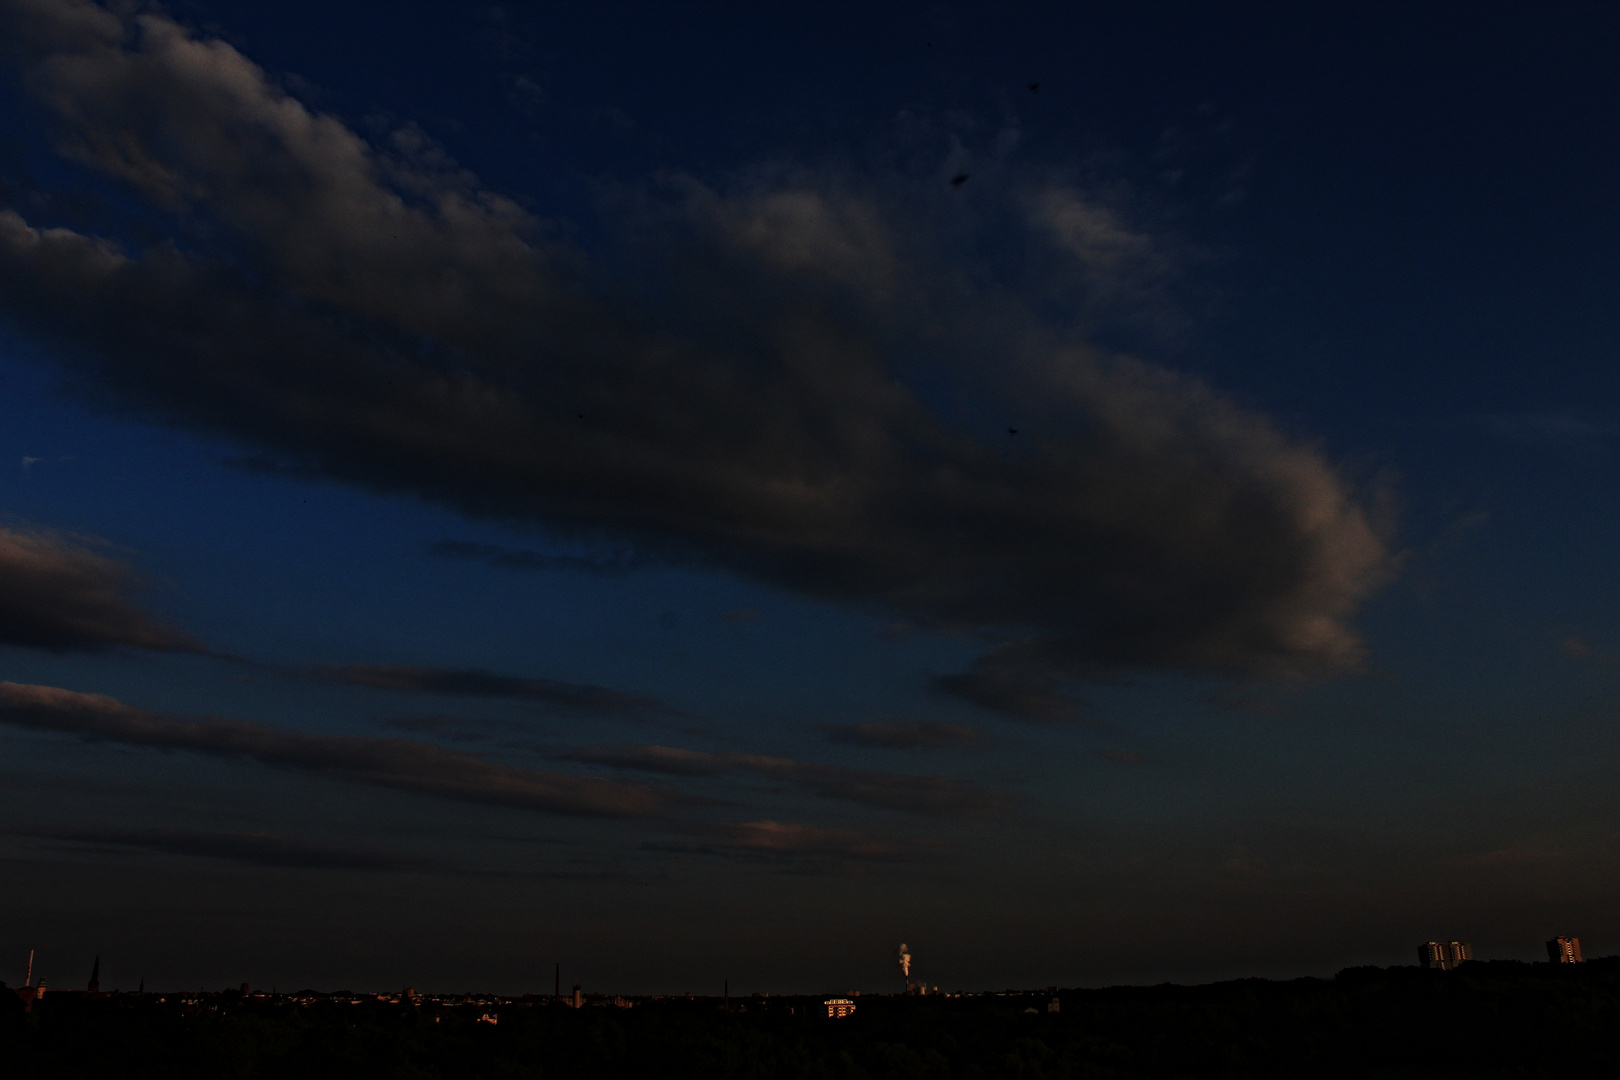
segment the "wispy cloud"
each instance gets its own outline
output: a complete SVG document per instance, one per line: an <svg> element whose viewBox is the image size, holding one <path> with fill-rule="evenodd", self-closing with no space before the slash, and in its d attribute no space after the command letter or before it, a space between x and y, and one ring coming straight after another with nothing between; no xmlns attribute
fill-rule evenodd
<svg viewBox="0 0 1620 1080"><path fill-rule="evenodd" d="M226 719L180 719L133 708L112 698L51 687L0 682L0 724L166 750L182 750L218 757L251 759L271 766L332 777L344 781L442 797L467 802L500 805L567 815L607 817L640 817L656 813L677 794L645 785L514 767L415 740L310 734Z"/></svg>
<svg viewBox="0 0 1620 1080"><path fill-rule="evenodd" d="M886 749L939 748L970 745L984 741L982 734L969 726L940 722L905 721L886 723L869 722L851 725L832 725L827 728L828 739L832 742Z"/></svg>
<svg viewBox="0 0 1620 1080"><path fill-rule="evenodd" d="M436 717L396 717L385 720L388 726L407 731L432 733L450 741L474 743L491 742L492 735L482 729L479 721L462 718Z"/></svg>
<svg viewBox="0 0 1620 1080"><path fill-rule="evenodd" d="M623 769L682 776L750 775L787 781L823 797L849 801L875 807L935 815L959 815L989 812L1012 804L1008 795L941 776L924 776L851 769L770 756L733 752L711 753L657 745L577 749L566 755L566 759Z"/></svg>
<svg viewBox="0 0 1620 1080"><path fill-rule="evenodd" d="M570 683L554 679L503 675L479 669L376 665L335 665L316 668L316 674L327 681L407 693L522 701L589 714L635 716L656 712L671 713L675 710L653 698L625 693L594 685Z"/></svg>
<svg viewBox="0 0 1620 1080"><path fill-rule="evenodd" d="M55 828L33 830L17 834L99 848L128 848L189 857L225 860L278 869L404 871L431 869L433 864L384 853L323 845L261 832L226 832L148 828L138 829Z"/></svg>
<svg viewBox="0 0 1620 1080"><path fill-rule="evenodd" d="M642 845L643 850L687 854L713 855L754 860L782 860L807 865L812 869L828 870L850 863L905 860L910 854L906 846L893 839L862 831L767 820L688 829L696 838L687 842L649 841Z"/></svg>
<svg viewBox="0 0 1620 1080"><path fill-rule="evenodd" d="M1519 413L1479 415L1470 419L1472 425L1491 434L1523 443L1540 444L1588 445L1607 442L1620 435L1620 426L1594 422L1569 413L1548 412L1544 413Z"/></svg>
<svg viewBox="0 0 1620 1080"><path fill-rule="evenodd" d="M1599 668L1612 668L1620 664L1615 655L1606 649L1597 647L1587 638L1577 635L1569 635L1558 641L1558 648L1566 656L1578 661L1588 662Z"/></svg>
<svg viewBox="0 0 1620 1080"><path fill-rule="evenodd" d="M936 689L959 697L983 708L1041 722L1061 721L1073 719L1081 703L1061 690L1061 682L1050 663L1041 656L1039 647L1005 646L981 658L970 671L943 676L933 680Z"/></svg>
<svg viewBox="0 0 1620 1080"><path fill-rule="evenodd" d="M373 144L335 117L310 110L228 43L196 34L151 8L104 8L78 0L6 4L2 37L70 156L123 182L172 220L187 242L128 252L111 241L0 210L0 307L13 323L83 360L82 379L108 399L233 437L272 457L312 463L326 477L445 503L473 515L587 535L930 626L1030 635L1028 643L941 687L985 708L1041 718L1066 709L1059 684L1133 666L1278 677L1353 669L1364 651L1350 618L1391 569L1389 553L1360 496L1320 451L1197 380L1098 346L1078 321L1046 315L1056 288L1082 309L1119 294L1126 268L1153 263L1153 240L1075 188L1006 173L996 244L1017 246L1022 267L1079 266L1027 287L964 287L996 276L961 232L960 193L927 177L753 180L722 191L688 180L621 206L622 248L599 264L554 239L564 232L483 185L410 126Z"/></svg>
<svg viewBox="0 0 1620 1080"><path fill-rule="evenodd" d="M797 855L825 855L864 858L892 858L900 852L900 846L894 842L863 832L765 820L743 823L730 827L722 841L729 846L744 850Z"/></svg>
<svg viewBox="0 0 1620 1080"><path fill-rule="evenodd" d="M183 631L157 621L134 606L130 595L140 586L140 578L126 562L110 555L96 541L41 531L0 528L0 643L59 652L97 652L120 646L161 651L206 651L202 645Z"/></svg>

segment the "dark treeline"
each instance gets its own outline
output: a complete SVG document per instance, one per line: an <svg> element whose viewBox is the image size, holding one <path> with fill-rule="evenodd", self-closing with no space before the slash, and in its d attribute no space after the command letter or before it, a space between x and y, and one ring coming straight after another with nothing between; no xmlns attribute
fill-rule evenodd
<svg viewBox="0 0 1620 1080"><path fill-rule="evenodd" d="M670 1000L570 1009L557 1004L462 1005L314 1002L212 995L188 1002L124 995L95 998L49 994L28 1014L13 993L0 994L0 1059L7 1075L35 1078L161 1078L172 1080L287 1078L549 1078L702 1078L708 1080L823 1078L1007 1078L1378 1077L1386 1078L1591 1077L1620 1075L1620 957L1574 965L1472 963L1453 973L1404 968L1346 970L1335 978L1059 991L1060 1012L1049 1012L1050 992L1022 996L861 998L855 1015L833 1021L813 1014L818 998L751 999L723 1012L716 1002Z"/></svg>

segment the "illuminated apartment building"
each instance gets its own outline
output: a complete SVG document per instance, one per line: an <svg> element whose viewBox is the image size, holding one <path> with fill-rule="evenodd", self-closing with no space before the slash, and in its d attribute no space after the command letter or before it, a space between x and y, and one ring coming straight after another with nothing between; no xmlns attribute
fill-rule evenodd
<svg viewBox="0 0 1620 1080"><path fill-rule="evenodd" d="M1547 942L1546 946L1550 961L1556 963L1582 963L1583 959L1579 939L1575 937L1558 937Z"/></svg>
<svg viewBox="0 0 1620 1080"><path fill-rule="evenodd" d="M845 998L828 999L825 1003L828 1018L838 1018L847 1017L855 1011L857 1005L851 999Z"/></svg>
<svg viewBox="0 0 1620 1080"><path fill-rule="evenodd" d="M1440 942L1430 941L1418 948L1420 965L1425 969L1452 970L1462 963L1473 959L1472 947L1468 944L1454 941L1450 942Z"/></svg>

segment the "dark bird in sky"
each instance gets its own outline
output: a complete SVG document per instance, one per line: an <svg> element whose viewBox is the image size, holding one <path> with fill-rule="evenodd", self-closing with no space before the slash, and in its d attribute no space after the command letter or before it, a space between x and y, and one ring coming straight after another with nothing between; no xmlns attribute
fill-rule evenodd
<svg viewBox="0 0 1620 1080"><path fill-rule="evenodd" d="M1008 435L1013 436L1017 434L1017 428L1008 427Z"/></svg>
<svg viewBox="0 0 1620 1080"><path fill-rule="evenodd" d="M1032 92L1038 92L1040 88L1040 84L1037 80L1028 84L1028 89Z"/></svg>
<svg viewBox="0 0 1620 1080"><path fill-rule="evenodd" d="M959 187L965 183L970 177L969 173L964 172L956 175L949 181L953 187Z"/></svg>

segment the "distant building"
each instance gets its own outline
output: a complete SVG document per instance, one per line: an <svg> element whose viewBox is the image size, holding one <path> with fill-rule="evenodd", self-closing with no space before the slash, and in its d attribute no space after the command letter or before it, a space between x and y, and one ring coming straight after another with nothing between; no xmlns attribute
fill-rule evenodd
<svg viewBox="0 0 1620 1080"><path fill-rule="evenodd" d="M855 1011L856 1005L854 1001L848 998L835 998L826 1000L827 1017L832 1018L840 1018L849 1016Z"/></svg>
<svg viewBox="0 0 1620 1080"><path fill-rule="evenodd" d="M1554 963L1582 963L1583 959L1579 939L1575 937L1558 937L1547 942L1546 946L1550 961Z"/></svg>
<svg viewBox="0 0 1620 1080"><path fill-rule="evenodd" d="M1430 941L1418 948L1420 966L1426 969L1452 970L1462 963L1474 959L1471 944L1459 942L1440 942Z"/></svg>

